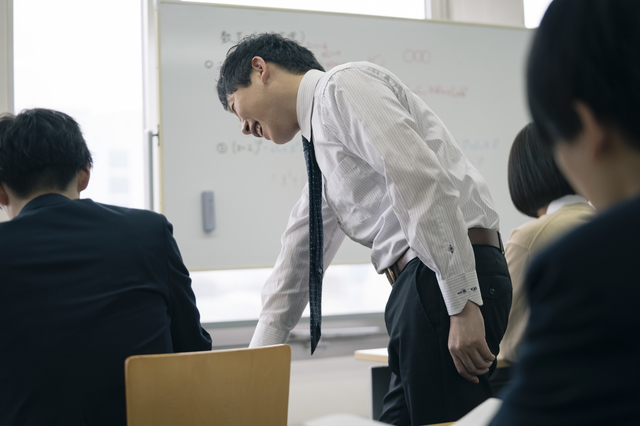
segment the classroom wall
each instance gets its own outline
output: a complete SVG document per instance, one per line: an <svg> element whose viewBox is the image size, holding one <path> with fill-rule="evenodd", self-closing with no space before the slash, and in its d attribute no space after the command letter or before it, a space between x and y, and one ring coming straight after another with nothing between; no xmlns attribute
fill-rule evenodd
<svg viewBox="0 0 640 426"><path fill-rule="evenodd" d="M13 112L13 78L12 55L12 0L0 0L0 114L6 112ZM5 212L0 208L0 222L8 220Z"/></svg>
<svg viewBox="0 0 640 426"><path fill-rule="evenodd" d="M13 108L13 85L12 46L12 0L0 0L0 113L7 112L12 112Z"/></svg>
<svg viewBox="0 0 640 426"><path fill-rule="evenodd" d="M431 0L431 10L433 19L445 19L457 21L514 26L524 26L524 7L523 0Z"/></svg>

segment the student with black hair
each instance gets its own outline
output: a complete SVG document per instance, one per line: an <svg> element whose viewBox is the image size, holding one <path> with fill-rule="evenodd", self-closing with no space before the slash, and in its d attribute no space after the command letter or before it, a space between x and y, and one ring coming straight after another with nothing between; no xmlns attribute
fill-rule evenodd
<svg viewBox="0 0 640 426"><path fill-rule="evenodd" d="M529 309L523 286L525 272L530 262L539 251L574 228L589 221L595 211L582 196L577 195L556 166L552 153L541 141L534 124L530 123L518 133L511 148L508 164L508 181L511 200L520 212L535 219L524 224L513 231L505 247L505 254L513 286L513 298L507 329L500 346L501 357L514 364L518 358L518 348L528 319Z"/></svg>
<svg viewBox="0 0 640 426"><path fill-rule="evenodd" d="M130 355L211 350L211 338L201 326L190 279L172 235L172 227L163 216L150 211L130 209L96 203L89 199L79 199L79 194L88 186L92 159L78 124L65 113L45 109L30 109L17 114L0 116L0 204L4 206L11 220L0 225L0 425L126 426L124 360Z"/></svg>
<svg viewBox="0 0 640 426"><path fill-rule="evenodd" d="M276 34L261 34L245 38L229 52L221 69L217 89L222 106L240 118L243 133L285 144L301 131L310 178L301 198L292 211L276 265L263 290L263 308L251 345L256 346L284 343L310 301L312 352L320 337L320 303L322 275L346 236L371 249L372 262L378 273L386 273L393 288L384 314L390 338L389 363L393 375L380 420L397 425L418 425L456 420L493 394L487 377L494 369L511 302L511 285L498 231L499 219L487 186L438 117L392 73L376 65L364 62L344 64L326 72L308 49Z"/></svg>
<svg viewBox="0 0 640 426"><path fill-rule="evenodd" d="M637 267L640 256L640 60L640 0L555 0L550 5L536 33L529 57L527 73L527 88L530 110L543 138L553 151L559 167L571 185L591 202L598 212L596 218L554 243L534 260L526 276L525 285L530 306L529 322L522 342L512 384L504 393L504 403L491 425L640 425L640 370L636 367L640 356L638 301L640 297L640 274Z"/></svg>

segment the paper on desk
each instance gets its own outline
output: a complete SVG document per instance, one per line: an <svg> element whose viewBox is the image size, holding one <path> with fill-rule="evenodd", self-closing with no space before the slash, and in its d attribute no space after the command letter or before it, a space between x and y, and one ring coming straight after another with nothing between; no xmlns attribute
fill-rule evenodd
<svg viewBox="0 0 640 426"><path fill-rule="evenodd" d="M485 426L489 424L502 404L502 400L495 398L489 398L458 421L452 426ZM384 423L348 414L336 414L305 421L302 426L374 426L387 425Z"/></svg>
<svg viewBox="0 0 640 426"><path fill-rule="evenodd" d="M387 425L387 424L349 414L335 414L333 415L325 416L303 422L303 426L376 426Z"/></svg>
<svg viewBox="0 0 640 426"><path fill-rule="evenodd" d="M500 399L494 398L489 398L458 421L453 424L453 426L485 426L489 424L503 403Z"/></svg>

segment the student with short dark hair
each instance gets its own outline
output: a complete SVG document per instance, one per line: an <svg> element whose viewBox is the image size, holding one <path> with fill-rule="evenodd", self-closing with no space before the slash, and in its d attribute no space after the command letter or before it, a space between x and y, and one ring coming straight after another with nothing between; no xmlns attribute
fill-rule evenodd
<svg viewBox="0 0 640 426"><path fill-rule="evenodd" d="M577 195L556 166L552 153L541 141L534 124L530 123L518 133L511 148L508 165L508 175L509 189L512 201L519 211L535 219L524 224L513 231L505 247L505 254L513 286L513 298L507 329L500 346L502 357L511 363L517 362L520 341L527 323L529 308L523 286L525 272L530 262L539 251L574 228L589 221L595 211L582 196Z"/></svg>
<svg viewBox="0 0 640 426"><path fill-rule="evenodd" d="M389 336L389 363L393 376L380 421L397 425L422 425L456 420L493 394L487 377L493 370L511 302L511 285L498 231L499 219L485 181L464 155L447 129L427 105L388 70L367 62L346 63L324 72L310 51L276 34L263 34L247 37L230 50L221 68L218 91L222 105L242 120L242 132L283 144L290 142L299 131L302 135L309 176L308 186L292 211L276 265L263 290L263 308L251 343L254 347L286 342L309 300L311 315L311 349L315 349L321 334L321 278L346 235L370 249L372 262L378 273L385 273L393 287L384 313Z"/></svg>
<svg viewBox="0 0 640 426"><path fill-rule="evenodd" d="M529 122L516 136L512 145L508 161L508 184L511 200L518 211L530 217L536 218L542 215L550 203L562 197L573 195L577 194L558 169L552 153L543 143L534 124Z"/></svg>
<svg viewBox="0 0 640 426"><path fill-rule="evenodd" d="M79 199L79 194L88 186L92 159L78 124L66 114L48 109L30 109L15 115L0 116L0 202L11 220L0 225L0 425L100 425L109 426L126 425L124 374L124 361L130 355L211 350L211 338L201 326L190 279L172 235L172 228L164 216L148 211L130 209L96 203L89 199Z"/></svg>
<svg viewBox="0 0 640 426"><path fill-rule="evenodd" d="M640 274L637 266L640 255L640 67L640 2L636 0L555 0L550 5L536 33L529 57L527 84L530 110L544 140L552 149L558 165L570 184L590 201L598 211L597 217L553 244L534 260L526 276L525 285L530 305L530 318L522 343L512 385L504 393L504 403L491 425L640 425L640 372L636 367L640 354L638 303L640 299Z"/></svg>
<svg viewBox="0 0 640 426"><path fill-rule="evenodd" d="M92 166L92 157L76 122L66 114L51 110L34 109L25 111L17 117L6 116L2 117L3 127L10 133L0 146L0 182L8 186L14 194L23 199L28 198L31 194L48 190L64 191L79 171Z"/></svg>

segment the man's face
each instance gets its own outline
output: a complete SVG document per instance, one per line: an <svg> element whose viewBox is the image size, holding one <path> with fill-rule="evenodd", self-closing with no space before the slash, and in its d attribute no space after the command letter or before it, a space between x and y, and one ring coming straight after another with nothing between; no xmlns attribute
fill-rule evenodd
<svg viewBox="0 0 640 426"><path fill-rule="evenodd" d="M227 98L230 111L236 115L241 121L243 134L252 135L257 138L263 137L277 144L283 144L289 142L298 132L299 128L295 114L287 114L284 105L285 100L280 92L278 84L264 77L261 71L253 69L251 76L251 84L247 87L240 88Z"/></svg>

